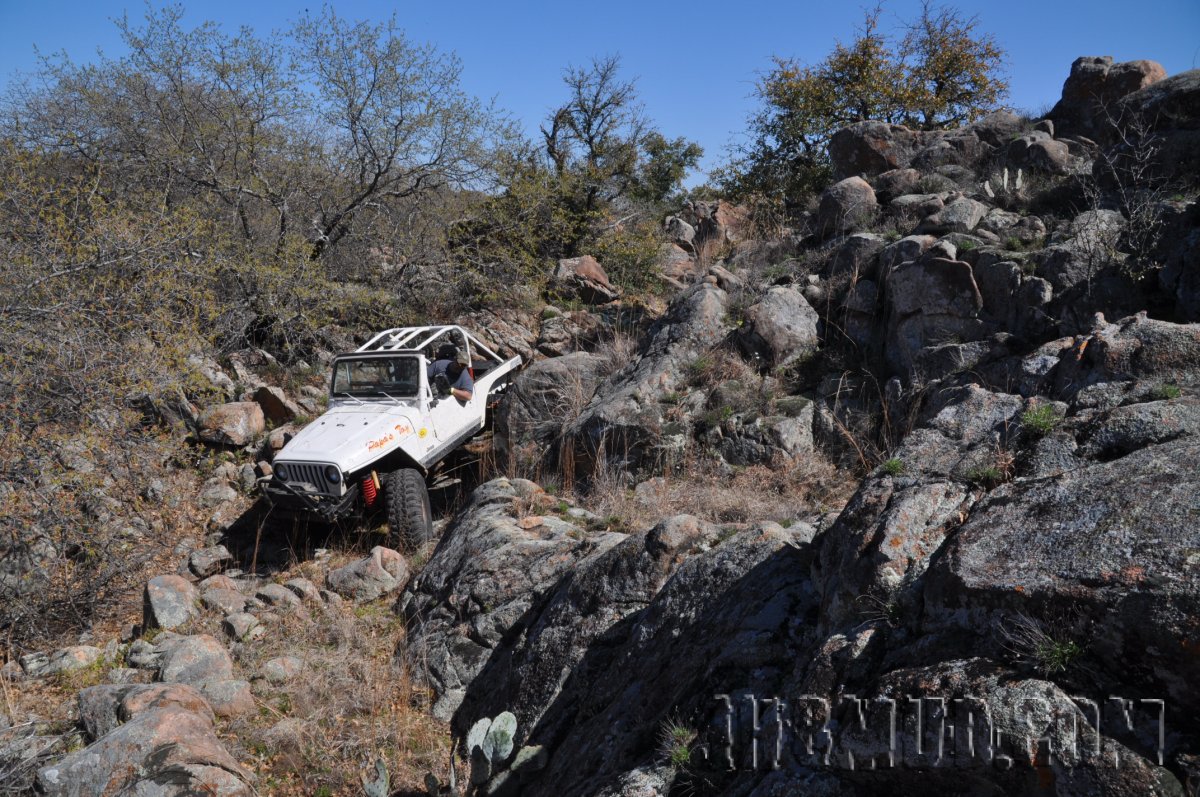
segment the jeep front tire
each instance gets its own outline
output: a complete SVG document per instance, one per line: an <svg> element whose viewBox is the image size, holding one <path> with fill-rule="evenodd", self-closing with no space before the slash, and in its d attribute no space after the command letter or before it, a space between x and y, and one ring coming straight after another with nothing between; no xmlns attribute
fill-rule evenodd
<svg viewBox="0 0 1200 797"><path fill-rule="evenodd" d="M430 502L425 479L418 470L406 468L387 474L385 483L389 532L388 540L391 546L403 552L409 553L419 548L433 537Z"/></svg>

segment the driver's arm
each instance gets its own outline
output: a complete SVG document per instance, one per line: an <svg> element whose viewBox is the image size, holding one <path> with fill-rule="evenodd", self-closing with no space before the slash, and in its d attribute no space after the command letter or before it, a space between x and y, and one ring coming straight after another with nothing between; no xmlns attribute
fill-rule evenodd
<svg viewBox="0 0 1200 797"><path fill-rule="evenodd" d="M452 395L461 402L465 402L470 401L473 395L474 383L468 371L464 368L456 380L451 390Z"/></svg>

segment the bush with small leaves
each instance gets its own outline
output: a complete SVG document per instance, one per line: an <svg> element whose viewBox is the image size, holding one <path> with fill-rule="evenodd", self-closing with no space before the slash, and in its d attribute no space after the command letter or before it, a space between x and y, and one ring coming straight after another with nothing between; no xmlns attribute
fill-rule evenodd
<svg viewBox="0 0 1200 797"><path fill-rule="evenodd" d="M898 476L903 474L905 470L905 464L899 459L894 457L882 462L881 469L885 474L893 476Z"/></svg>

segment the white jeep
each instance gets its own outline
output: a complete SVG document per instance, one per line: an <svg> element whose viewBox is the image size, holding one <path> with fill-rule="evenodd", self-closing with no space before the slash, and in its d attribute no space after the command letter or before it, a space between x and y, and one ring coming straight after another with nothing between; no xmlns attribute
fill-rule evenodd
<svg viewBox="0 0 1200 797"><path fill-rule="evenodd" d="M272 474L259 480L263 494L272 505L317 515L329 521L386 503L390 544L410 551L432 538L432 524L428 483L447 456L485 428L489 411L521 362L520 356L505 360L460 326L400 327L381 332L355 351L334 358L328 411L301 430L275 457ZM475 383L468 401L454 396L444 375L430 379L431 365L439 355L462 358Z"/></svg>

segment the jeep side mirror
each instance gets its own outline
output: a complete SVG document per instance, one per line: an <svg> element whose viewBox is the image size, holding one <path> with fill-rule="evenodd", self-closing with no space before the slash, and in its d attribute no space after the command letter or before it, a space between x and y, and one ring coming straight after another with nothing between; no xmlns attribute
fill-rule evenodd
<svg viewBox="0 0 1200 797"><path fill-rule="evenodd" d="M446 375L441 373L435 375L434 380L435 394L439 397L444 397L450 395L451 387L448 379Z"/></svg>

